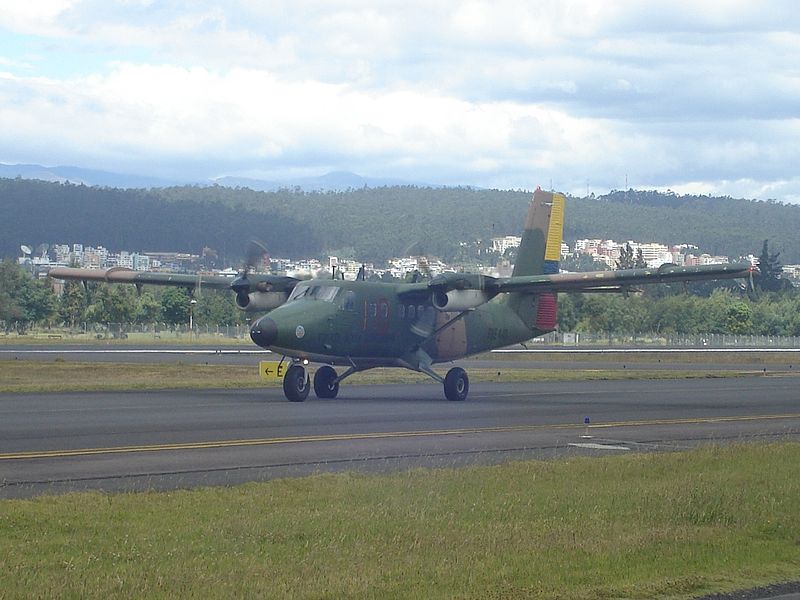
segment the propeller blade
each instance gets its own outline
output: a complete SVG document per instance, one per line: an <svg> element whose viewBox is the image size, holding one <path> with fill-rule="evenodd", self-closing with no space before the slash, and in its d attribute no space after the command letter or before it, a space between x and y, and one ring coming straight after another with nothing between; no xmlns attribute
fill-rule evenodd
<svg viewBox="0 0 800 600"><path fill-rule="evenodd" d="M255 240L250 240L248 244L245 259L245 273L252 269L259 265L258 264L269 252L263 244Z"/></svg>

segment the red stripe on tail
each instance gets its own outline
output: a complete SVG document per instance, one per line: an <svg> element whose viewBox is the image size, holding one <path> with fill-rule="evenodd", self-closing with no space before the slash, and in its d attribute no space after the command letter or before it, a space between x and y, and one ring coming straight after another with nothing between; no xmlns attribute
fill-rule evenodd
<svg viewBox="0 0 800 600"><path fill-rule="evenodd" d="M555 293L545 293L538 296L538 305L535 326L541 330L552 330L556 328L557 316L557 297Z"/></svg>

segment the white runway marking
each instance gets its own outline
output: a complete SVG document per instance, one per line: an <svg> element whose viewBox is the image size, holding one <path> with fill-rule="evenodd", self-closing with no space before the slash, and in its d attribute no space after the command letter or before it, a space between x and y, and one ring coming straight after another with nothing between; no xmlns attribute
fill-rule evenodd
<svg viewBox="0 0 800 600"><path fill-rule="evenodd" d="M627 446L612 445L593 443L568 443L569 446L589 449L602 450L621 450L625 451L630 450Z"/></svg>

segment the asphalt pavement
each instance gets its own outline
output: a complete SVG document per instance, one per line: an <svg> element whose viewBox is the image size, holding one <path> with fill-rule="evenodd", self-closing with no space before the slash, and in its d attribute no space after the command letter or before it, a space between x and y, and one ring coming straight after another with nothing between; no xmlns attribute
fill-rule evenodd
<svg viewBox="0 0 800 600"><path fill-rule="evenodd" d="M337 400L318 400L312 396L304 403L287 403L280 389L194 390L27 394L0 394L0 497L23 497L85 489L116 490L174 489L208 485L224 485L341 470L386 471L416 467L455 467L470 464L490 464L516 459L685 449L699 444L751 440L800 440L800 385L792 376L758 376L742 378L527 383L474 383L466 402L446 402L438 384L388 385L343 385Z"/></svg>

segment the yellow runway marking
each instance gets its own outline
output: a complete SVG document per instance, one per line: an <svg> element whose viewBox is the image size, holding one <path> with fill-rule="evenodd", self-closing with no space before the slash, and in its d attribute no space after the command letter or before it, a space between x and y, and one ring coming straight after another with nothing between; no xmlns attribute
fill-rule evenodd
<svg viewBox="0 0 800 600"><path fill-rule="evenodd" d="M505 426L477 428L344 434L229 440L153 445L130 446L5 453L0 454L0 460L38 459L146 452L172 451L304 443L340 441L445 436L452 436L487 433L504 433L559 429L585 429L586 425L578 423L554 424ZM692 425L716 423L777 420L786 419L800 419L800 413L793 414L708 417L702 418L664 419L612 422L589 424L590 429L672 425Z"/></svg>

